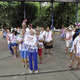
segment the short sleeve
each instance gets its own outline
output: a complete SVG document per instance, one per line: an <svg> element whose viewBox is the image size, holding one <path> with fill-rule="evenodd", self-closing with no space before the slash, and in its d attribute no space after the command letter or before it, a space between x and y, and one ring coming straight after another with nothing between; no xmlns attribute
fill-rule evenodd
<svg viewBox="0 0 80 80"><path fill-rule="evenodd" d="M75 44L73 45L76 45L79 38L80 37L76 37L73 43Z"/></svg>

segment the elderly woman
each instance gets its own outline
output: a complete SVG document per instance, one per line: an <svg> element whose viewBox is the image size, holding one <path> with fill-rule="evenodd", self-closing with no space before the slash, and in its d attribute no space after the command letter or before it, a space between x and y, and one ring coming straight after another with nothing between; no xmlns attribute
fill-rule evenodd
<svg viewBox="0 0 80 80"><path fill-rule="evenodd" d="M32 59L33 58L34 63L34 67L35 73L38 73L38 60L37 59L38 49L37 44L38 46L38 40L36 36L35 37L35 33L34 29L31 29L30 31L30 35L26 35L24 39L25 43L27 46L28 55L29 59L29 69L30 67L29 73L32 73L33 72L33 68Z"/></svg>

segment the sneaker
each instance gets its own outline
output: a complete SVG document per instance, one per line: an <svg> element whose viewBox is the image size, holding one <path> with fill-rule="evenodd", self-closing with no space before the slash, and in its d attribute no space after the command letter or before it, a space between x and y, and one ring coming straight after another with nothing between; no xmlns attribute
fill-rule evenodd
<svg viewBox="0 0 80 80"><path fill-rule="evenodd" d="M27 64L25 64L25 68L27 68Z"/></svg>
<svg viewBox="0 0 80 80"><path fill-rule="evenodd" d="M35 73L38 73L38 70L36 70Z"/></svg>
<svg viewBox="0 0 80 80"><path fill-rule="evenodd" d="M44 55L47 55L47 53L44 53Z"/></svg>
<svg viewBox="0 0 80 80"><path fill-rule="evenodd" d="M70 62L71 64L73 60L71 58Z"/></svg>
<svg viewBox="0 0 80 80"><path fill-rule="evenodd" d="M15 58L17 58L15 54L14 57Z"/></svg>
<svg viewBox="0 0 80 80"><path fill-rule="evenodd" d="M41 61L40 64L43 64Z"/></svg>
<svg viewBox="0 0 80 80"><path fill-rule="evenodd" d="M49 53L49 55L52 55L52 53Z"/></svg>
<svg viewBox="0 0 80 80"><path fill-rule="evenodd" d="M29 73L32 73L34 71L29 70Z"/></svg>

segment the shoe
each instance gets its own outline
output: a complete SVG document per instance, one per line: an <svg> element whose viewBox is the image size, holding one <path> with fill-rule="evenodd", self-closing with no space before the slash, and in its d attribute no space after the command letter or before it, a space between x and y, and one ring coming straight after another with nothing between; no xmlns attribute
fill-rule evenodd
<svg viewBox="0 0 80 80"><path fill-rule="evenodd" d="M79 70L79 67L75 67L77 68L74 68L74 70Z"/></svg>
<svg viewBox="0 0 80 80"><path fill-rule="evenodd" d="M78 63L78 61L75 62Z"/></svg>
<svg viewBox="0 0 80 80"><path fill-rule="evenodd" d="M43 64L41 61L40 64Z"/></svg>
<svg viewBox="0 0 80 80"><path fill-rule="evenodd" d="M25 64L25 68L27 68L27 64Z"/></svg>
<svg viewBox="0 0 80 80"><path fill-rule="evenodd" d="M18 57L18 54L16 54L16 57Z"/></svg>
<svg viewBox="0 0 80 80"><path fill-rule="evenodd" d="M69 66L71 70L75 70L74 69L71 65Z"/></svg>
<svg viewBox="0 0 80 80"><path fill-rule="evenodd" d="M72 61L74 60L70 59L70 63L72 63Z"/></svg>
<svg viewBox="0 0 80 80"><path fill-rule="evenodd" d="M29 70L29 73L32 73L34 71Z"/></svg>
<svg viewBox="0 0 80 80"><path fill-rule="evenodd" d="M49 55L52 55L52 53L49 53Z"/></svg>
<svg viewBox="0 0 80 80"><path fill-rule="evenodd" d="M36 70L35 73L38 73L38 70Z"/></svg>
<svg viewBox="0 0 80 80"><path fill-rule="evenodd" d="M47 53L44 53L45 56Z"/></svg>
<svg viewBox="0 0 80 80"><path fill-rule="evenodd" d="M16 54L15 56L14 54L14 58L17 58Z"/></svg>

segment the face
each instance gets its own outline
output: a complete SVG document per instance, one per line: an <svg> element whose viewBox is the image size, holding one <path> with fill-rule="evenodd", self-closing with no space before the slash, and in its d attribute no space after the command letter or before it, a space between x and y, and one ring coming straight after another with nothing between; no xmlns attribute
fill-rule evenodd
<svg viewBox="0 0 80 80"><path fill-rule="evenodd" d="M11 30L7 29L7 33L11 32L9 31Z"/></svg>
<svg viewBox="0 0 80 80"><path fill-rule="evenodd" d="M69 30L69 32L72 32L72 30Z"/></svg>
<svg viewBox="0 0 80 80"><path fill-rule="evenodd" d="M46 31L49 32L49 27L48 28L47 26Z"/></svg>
<svg viewBox="0 0 80 80"><path fill-rule="evenodd" d="M23 29L21 30L22 34L25 34L25 30Z"/></svg>
<svg viewBox="0 0 80 80"><path fill-rule="evenodd" d="M34 31L32 30L30 30L30 35L34 35Z"/></svg>
<svg viewBox="0 0 80 80"><path fill-rule="evenodd" d="M73 28L74 28L73 24L72 27Z"/></svg>
<svg viewBox="0 0 80 80"><path fill-rule="evenodd" d="M15 31L13 31L14 36L15 35Z"/></svg>
<svg viewBox="0 0 80 80"><path fill-rule="evenodd" d="M39 36L40 34L40 32L38 31L36 31L36 36Z"/></svg>
<svg viewBox="0 0 80 80"><path fill-rule="evenodd" d="M41 30L44 31L44 28L42 26Z"/></svg>
<svg viewBox="0 0 80 80"><path fill-rule="evenodd" d="M75 29L78 29L78 26L76 26Z"/></svg>

